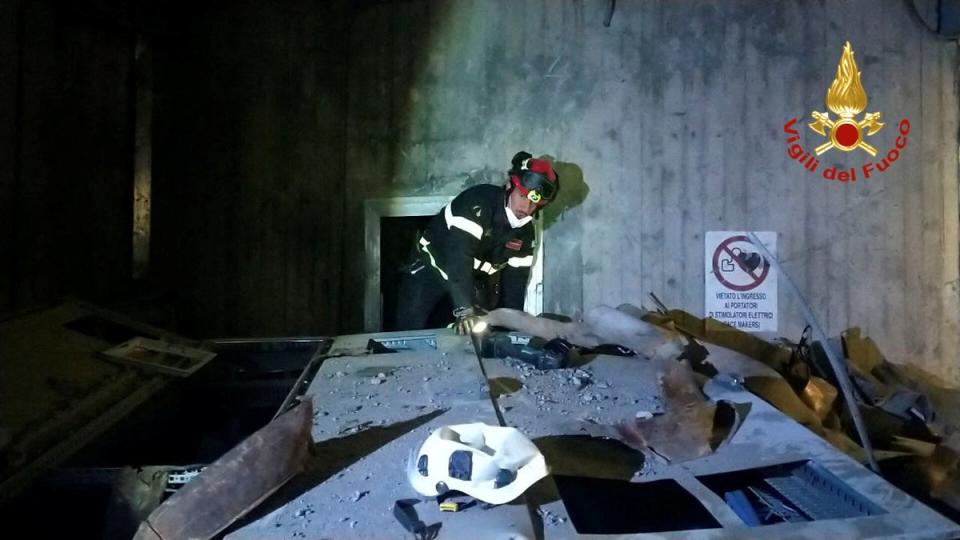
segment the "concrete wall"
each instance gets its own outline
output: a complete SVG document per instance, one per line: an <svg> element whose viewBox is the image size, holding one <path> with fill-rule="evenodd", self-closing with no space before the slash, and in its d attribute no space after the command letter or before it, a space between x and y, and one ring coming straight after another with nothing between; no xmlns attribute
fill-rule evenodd
<svg viewBox="0 0 960 540"><path fill-rule="evenodd" d="M777 230L781 258L830 335L859 324L894 361L915 363L954 384L960 383L958 350L957 45L930 35L905 1L770 2L646 1L618 2L610 28L603 27L608 1L425 1L366 6L351 19L347 126L344 291L362 291L362 253L348 246L360 246L361 201L370 197L456 193L468 184L501 180L512 154L521 148L555 157L564 179L584 181L555 212L546 233L545 308L566 314L598 304L643 303L652 290L669 305L703 314L705 230ZM881 111L888 126L870 140L883 151L894 146L897 121L907 117L912 125L907 149L891 169L871 180L842 185L810 175L787 156L783 124L793 116L804 122L812 110L824 110L824 94L833 79L844 40L851 40L870 100L868 110ZM797 304L780 287L781 334L796 338L802 327ZM824 165L860 166L866 154L833 151L823 156ZM343 302L341 328L360 328L359 302ZM802 144L810 149L820 143L804 126Z"/></svg>
<svg viewBox="0 0 960 540"><path fill-rule="evenodd" d="M130 270L131 74L134 28L146 29L153 39L155 84L153 280L178 291L184 329L201 335L340 333L362 328L363 253L362 204L369 197L454 194L470 184L501 181L511 155L520 148L554 157L563 178L562 199L547 212L545 306L550 311L570 313L601 303L643 302L652 290L667 303L699 314L703 309L703 232L746 228L777 231L784 262L831 335L860 324L894 361L910 361L958 385L957 47L928 33L906 1L767 2L619 1L610 27L602 26L608 2L437 0L326 2L158 4L150 8L175 23L159 30L115 0L78 3L4 1L0 10L0 169L0 313L72 293L102 300L125 291ZM808 174L787 156L783 123L821 109L845 39L853 43L873 111L881 111L888 126L870 140L882 150L892 147L901 117L912 123L908 147L892 169L868 181L840 185ZM781 333L795 338L802 325L795 301L781 291ZM868 157L831 151L823 165L860 166ZM801 143L809 149L820 142L804 127Z"/></svg>
<svg viewBox="0 0 960 540"><path fill-rule="evenodd" d="M269 3L250 0L239 2L204 2L170 15L177 23L173 38L155 41L154 55L155 97L153 243L152 280L176 291L182 332L199 336L335 334L340 300L341 220L344 148L343 143L345 100L342 2L300 1Z"/></svg>
<svg viewBox="0 0 960 540"><path fill-rule="evenodd" d="M129 281L130 221L130 63L132 52L129 32L108 16L125 7L120 3L76 3L11 1L0 4L0 158L0 314L14 312L70 294L104 302L127 290Z"/></svg>

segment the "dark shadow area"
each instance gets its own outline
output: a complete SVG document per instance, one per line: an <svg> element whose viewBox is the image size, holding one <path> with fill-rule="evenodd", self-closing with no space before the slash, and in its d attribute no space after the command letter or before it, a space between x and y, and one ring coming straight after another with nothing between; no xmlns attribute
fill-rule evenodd
<svg viewBox="0 0 960 540"><path fill-rule="evenodd" d="M356 302L341 286L341 265L345 240L343 212L346 169L346 130L348 53L347 2L293 0L285 2L173 2L165 9L174 21L176 39L155 40L153 51L153 183L150 281L174 291L182 332L198 336L335 334L339 323L338 305ZM362 241L350 245L351 253L363 253Z"/></svg>
<svg viewBox="0 0 960 540"><path fill-rule="evenodd" d="M662 480L640 483L594 478L567 476L553 476L562 500L577 532L583 534L631 534L720 528L720 524L695 497L673 480Z"/></svg>
<svg viewBox="0 0 960 540"><path fill-rule="evenodd" d="M560 189L555 200L543 209L543 228L548 229L568 210L576 207L584 202L590 191L589 186L585 183L582 169L577 164L553 160L552 156L546 155L544 158L552 162L555 170L559 176Z"/></svg>
<svg viewBox="0 0 960 540"><path fill-rule="evenodd" d="M71 538L128 538L132 535L114 534L115 530L134 529L143 516L130 516L131 504L144 504L148 513L159 500L139 498L140 491L127 489L124 471L141 468L189 469L211 463L269 422L280 406L299 374L317 349L329 344L321 340L252 341L209 344L219 355L189 378L173 381L121 420L88 443L59 467L52 469L35 483L32 488L13 499L0 512L5 523L20 522L29 527L30 538L58 538L68 529ZM136 329L94 315L79 318L64 325L72 330L111 342L124 339ZM62 385L65 392L70 392L69 379L51 378L47 383ZM147 479L137 476L138 482L147 483Z"/></svg>
<svg viewBox="0 0 960 540"><path fill-rule="evenodd" d="M133 83L134 36L142 29L134 21L137 3L44 0L36 1L5 1L0 9L0 23L5 28L0 57L3 74L0 78L0 250L5 269L0 274L0 314L7 315L38 307L69 294L104 304L126 294L132 286L130 256L132 223ZM117 20L130 21L130 26L121 26Z"/></svg>
<svg viewBox="0 0 960 540"><path fill-rule="evenodd" d="M633 357L639 362L645 362L649 361L647 358L637 355L635 351L626 347L616 344L601 344L596 347L579 349L579 355L571 355L570 363L568 367L581 367L590 363L599 355L627 357Z"/></svg>
<svg viewBox="0 0 960 540"><path fill-rule="evenodd" d="M408 329L407 321L398 320L400 286L411 265L417 265L417 241L433 215L420 216L380 217L380 268L381 332L400 331ZM426 320L425 328L443 328L454 322L452 301L449 295L444 295L431 310ZM430 272L429 268L420 271Z"/></svg>
<svg viewBox="0 0 960 540"><path fill-rule="evenodd" d="M362 290L366 272L364 250L347 246L363 246L363 202L365 198L441 194L450 179L438 175L424 164L411 157L411 146L452 136L460 132L458 122L440 121L421 110L422 104L416 97L422 95L424 78L432 77L429 59L438 36L443 36L455 7L450 3L369 0L357 2L345 2L344 28L335 34L343 44L344 54L338 61L344 63L346 107L343 122L343 158L346 181L342 193L342 241L344 248L340 257L338 283L343 291ZM339 303L339 334L362 332L363 303L344 301ZM452 321L453 306L444 301L431 313L427 328L442 328Z"/></svg>
<svg viewBox="0 0 960 540"><path fill-rule="evenodd" d="M393 513L400 524L418 540L433 540L438 537L442 524L438 522L427 526L420 518L416 510L415 506L423 501L416 499L402 499L395 502Z"/></svg>
<svg viewBox="0 0 960 540"><path fill-rule="evenodd" d="M99 315L92 314L64 323L63 327L100 340L106 341L113 344L118 344L139 336L157 339L157 336L152 335L139 329L133 328L108 319Z"/></svg>
<svg viewBox="0 0 960 540"><path fill-rule="evenodd" d="M433 216L405 216L403 217L380 217L380 287L382 320L381 325L382 331L395 331L403 328L403 321L397 320L399 286L407 265L413 261L417 239ZM428 328L438 327L427 324Z"/></svg>
<svg viewBox="0 0 960 540"><path fill-rule="evenodd" d="M38 484L0 509L0 518L13 538L20 535L12 531L29 532L26 536L37 539L63 537L65 530L69 530L70 538L101 538L101 532L106 530L107 508L111 498L112 488L108 483L89 483L52 486L45 484Z"/></svg>
<svg viewBox="0 0 960 540"><path fill-rule="evenodd" d="M928 458L912 456L904 456L880 461L879 464L883 478L908 494L954 522L960 524L960 512L941 500L931 497L930 490L930 478L931 472ZM946 475L946 471L941 469L938 473Z"/></svg>
<svg viewBox="0 0 960 540"><path fill-rule="evenodd" d="M567 367L572 369L575 368L582 368L588 365L595 359L596 359L597 355L578 355L574 358L573 358Z"/></svg>
<svg viewBox="0 0 960 540"><path fill-rule="evenodd" d="M101 467L131 465L182 465L211 463L252 433L270 421L318 347L326 347L329 343L317 341L260 342L252 341L210 345L219 354L191 377L175 381L74 456L66 465L74 467Z"/></svg>
<svg viewBox="0 0 960 540"><path fill-rule="evenodd" d="M248 514L229 527L224 534L237 530L263 517L288 503L352 464L396 439L444 414L448 409L440 409L406 421L382 427L371 427L351 435L323 441L311 446L309 459L301 473L296 476ZM395 466L407 466L404 462Z"/></svg>

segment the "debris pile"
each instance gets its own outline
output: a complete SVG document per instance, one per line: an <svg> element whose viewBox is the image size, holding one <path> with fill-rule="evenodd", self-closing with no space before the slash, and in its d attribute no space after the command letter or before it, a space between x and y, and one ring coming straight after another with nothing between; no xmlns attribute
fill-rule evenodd
<svg viewBox="0 0 960 540"><path fill-rule="evenodd" d="M870 338L862 336L859 328L850 328L826 345L840 352L854 386L857 407L864 420L882 476L914 495L940 501L960 512L960 430L956 419L946 423L935 410L930 395L950 396L942 404L953 410L957 401L957 393L946 391L922 377L911 376L906 368L889 362ZM735 351L761 362L773 370L771 374L747 376L743 384L751 391L855 459L866 461L865 451L855 440L857 433L837 388L839 384L821 343L811 341L808 328L797 342L771 343L711 319L701 319L683 311L664 309L644 316L647 321L705 342Z"/></svg>

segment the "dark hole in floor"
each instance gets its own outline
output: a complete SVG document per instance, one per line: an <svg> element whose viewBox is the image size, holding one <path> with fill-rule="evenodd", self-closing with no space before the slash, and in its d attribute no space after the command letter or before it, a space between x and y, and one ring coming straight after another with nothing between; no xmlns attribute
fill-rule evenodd
<svg viewBox="0 0 960 540"><path fill-rule="evenodd" d="M581 534L630 534L720 528L720 524L695 497L672 479L641 483L584 477L554 476L554 480L567 511L576 530Z"/></svg>
<svg viewBox="0 0 960 540"><path fill-rule="evenodd" d="M122 467L159 466L184 467L209 464L271 419L313 355L330 347L329 339L290 339L284 340L255 340L215 343L210 346L219 355L189 378L175 381L84 447L62 465L37 481L34 486L0 509L0 518L6 523L21 523L29 527L30 538L59 538L68 529L70 538L131 538L137 521L130 522L130 530L108 532L105 527L112 526L108 505ZM121 342L132 336L123 325L113 326L94 316L81 323L80 328L110 342Z"/></svg>
<svg viewBox="0 0 960 540"><path fill-rule="evenodd" d="M95 314L90 314L65 323L62 327L114 344L118 344L140 336L157 340L157 336L100 316Z"/></svg>
<svg viewBox="0 0 960 540"><path fill-rule="evenodd" d="M578 435L558 435L535 438L533 441L550 465L555 474L571 477L599 477L616 480L630 480L636 472L643 468L645 460L644 454L633 449L616 440Z"/></svg>

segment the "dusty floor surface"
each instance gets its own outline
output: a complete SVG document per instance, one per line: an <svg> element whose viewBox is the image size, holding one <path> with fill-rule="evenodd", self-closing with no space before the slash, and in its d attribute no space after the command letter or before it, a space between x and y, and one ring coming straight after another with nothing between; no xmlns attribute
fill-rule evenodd
<svg viewBox="0 0 960 540"><path fill-rule="evenodd" d="M297 538L364 539L411 538L393 515L396 500L411 500L420 520L434 530L435 538L552 539L579 537L554 481L555 475L586 476L642 483L667 479L675 482L702 503L723 527L698 531L657 534L657 538L740 538L748 536L759 538L864 538L868 537L951 538L959 529L870 472L745 390L711 383L707 388L709 397L748 405L749 412L742 427L713 455L677 465L645 460L642 454L615 441L588 436L598 427L663 410L656 372L646 359L598 356L570 369L542 371L512 359L484 359L482 367L466 341L457 347L432 351L328 358L306 393L314 401L313 458L305 473L280 490L226 537L230 539ZM426 436L439 426L473 422L498 423L498 409L503 421L525 433L543 451L552 472L514 503L488 508L475 506L458 513L440 513L436 502L420 498L407 481L407 467ZM703 474L814 458L851 486L884 507L890 513L869 518L774 525L748 530L723 500L697 480Z"/></svg>

